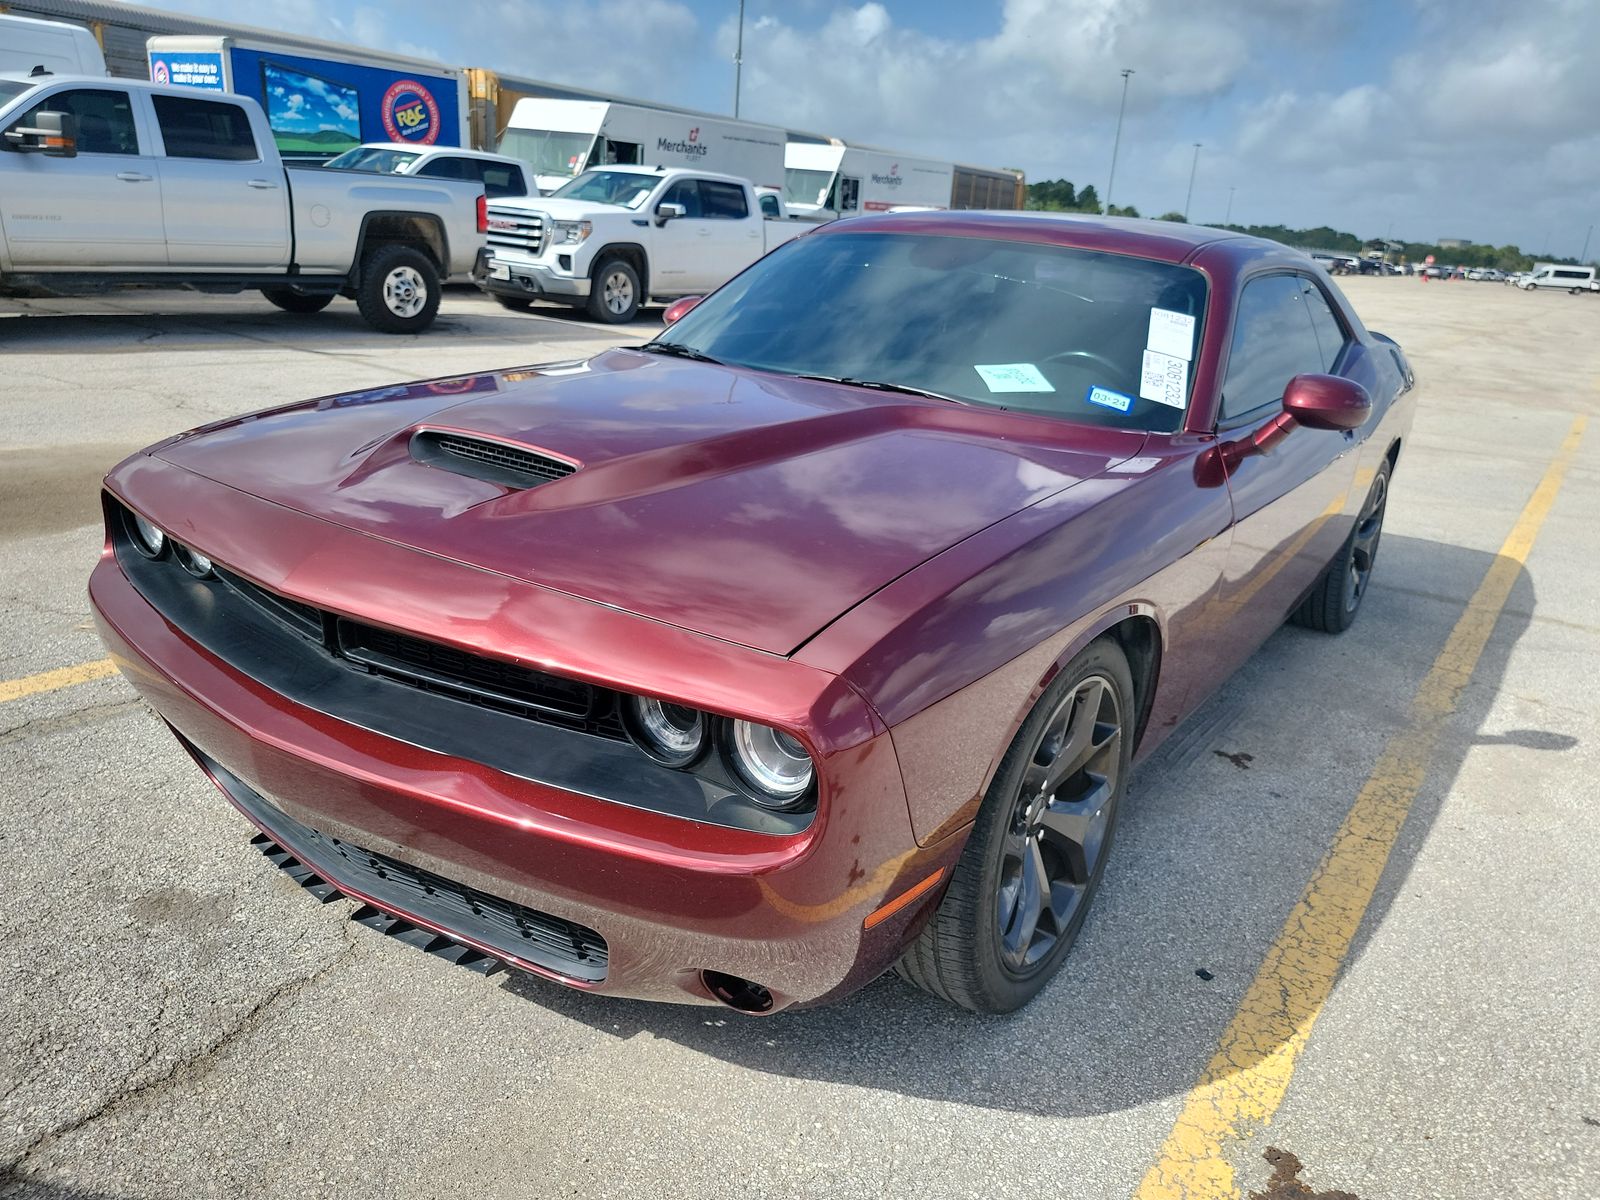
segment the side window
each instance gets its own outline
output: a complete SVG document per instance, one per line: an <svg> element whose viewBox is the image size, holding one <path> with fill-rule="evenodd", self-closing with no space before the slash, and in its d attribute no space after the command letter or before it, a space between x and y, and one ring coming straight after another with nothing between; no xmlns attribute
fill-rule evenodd
<svg viewBox="0 0 1600 1200"><path fill-rule="evenodd" d="M253 161L259 157L247 115L244 109L235 104L155 94L152 98L167 157L237 161Z"/></svg>
<svg viewBox="0 0 1600 1200"><path fill-rule="evenodd" d="M526 195L527 191L522 171L519 167L491 162L480 162L486 197L491 198Z"/></svg>
<svg viewBox="0 0 1600 1200"><path fill-rule="evenodd" d="M729 219L742 219L749 216L749 208L744 189L738 185L727 182L703 179L699 181L699 186L704 216L708 218Z"/></svg>
<svg viewBox="0 0 1600 1200"><path fill-rule="evenodd" d="M763 216L776 219L781 217L781 211L779 201L775 195L769 193L759 196L759 203Z"/></svg>
<svg viewBox="0 0 1600 1200"><path fill-rule="evenodd" d="M1310 280L1302 279L1302 294L1315 331L1322 354L1324 372L1331 372L1347 341L1345 333L1322 290Z"/></svg>
<svg viewBox="0 0 1600 1200"><path fill-rule="evenodd" d="M425 164L416 174L420 177L436 178L451 180L477 180L477 175L473 168L476 164L460 158L444 156L434 159Z"/></svg>
<svg viewBox="0 0 1600 1200"><path fill-rule="evenodd" d="M699 218L703 215L700 182L692 179L681 179L669 187L661 202L683 204L688 218Z"/></svg>
<svg viewBox="0 0 1600 1200"><path fill-rule="evenodd" d="M65 112L75 118L77 133L76 147L79 153L134 155L139 153L138 137L129 94L123 91L104 89L82 89L56 93L34 107L13 125L34 126L39 111Z"/></svg>
<svg viewBox="0 0 1600 1200"><path fill-rule="evenodd" d="M1240 416L1280 402L1289 381L1298 374L1323 372L1323 356L1303 295L1303 278L1290 275L1260 277L1247 283L1240 297L1223 393L1222 419Z"/></svg>

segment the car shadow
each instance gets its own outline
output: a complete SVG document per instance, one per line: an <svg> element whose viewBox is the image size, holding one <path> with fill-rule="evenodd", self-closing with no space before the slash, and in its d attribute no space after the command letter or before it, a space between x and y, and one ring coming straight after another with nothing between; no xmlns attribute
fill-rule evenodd
<svg viewBox="0 0 1600 1200"><path fill-rule="evenodd" d="M575 992L515 974L500 986L526 1000L620 1039L646 1034L754 1071L1048 1116L1078 1116L1119 1110L1184 1092L1194 1085L1286 916L1299 897L1388 740L1406 722L1412 697L1495 555L1417 539L1385 536L1384 557L1359 622L1341 638L1285 626L1159 751L1135 771L1110 868L1092 915L1063 972L1028 1008L1006 1017L978 1017L938 1001L889 974L836 1005L756 1020L722 1009L648 1004ZM1548 730L1518 730L1478 735L1535 603L1532 579L1519 568L1509 602L1444 735L1350 953L1348 969L1388 911L1472 747L1509 744L1560 754L1573 740Z"/></svg>

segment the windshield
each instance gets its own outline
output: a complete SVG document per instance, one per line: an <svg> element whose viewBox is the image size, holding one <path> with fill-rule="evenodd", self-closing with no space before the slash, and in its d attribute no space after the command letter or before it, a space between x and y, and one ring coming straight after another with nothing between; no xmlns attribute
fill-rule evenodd
<svg viewBox="0 0 1600 1200"><path fill-rule="evenodd" d="M324 165L331 168L381 173L400 173L420 156L416 153L376 147L356 147L337 156Z"/></svg>
<svg viewBox="0 0 1600 1200"><path fill-rule="evenodd" d="M33 88L35 84L5 80L0 80L0 106L5 104Z"/></svg>
<svg viewBox="0 0 1600 1200"><path fill-rule="evenodd" d="M1105 253L1022 242L919 234L841 233L812 234L788 243L715 292L656 340L729 364L792 375L813 375L926 390L968 403L1043 414L1078 423L1155 431L1177 431L1187 403L1207 290L1206 278L1191 268Z"/></svg>
<svg viewBox="0 0 1600 1200"><path fill-rule="evenodd" d="M499 153L523 159L531 165L536 175L574 176L584 167L596 134L510 128L501 137L498 148Z"/></svg>
<svg viewBox="0 0 1600 1200"><path fill-rule="evenodd" d="M833 181L834 172L786 168L784 195L787 203L820 206L824 204Z"/></svg>
<svg viewBox="0 0 1600 1200"><path fill-rule="evenodd" d="M587 172L556 190L552 196L620 206L637 210L661 180L658 176L623 171L603 170Z"/></svg>

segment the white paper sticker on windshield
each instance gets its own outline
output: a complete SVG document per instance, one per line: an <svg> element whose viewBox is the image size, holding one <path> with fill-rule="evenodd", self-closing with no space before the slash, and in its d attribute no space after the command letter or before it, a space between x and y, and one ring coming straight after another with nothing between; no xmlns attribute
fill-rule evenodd
<svg viewBox="0 0 1600 1200"><path fill-rule="evenodd" d="M1009 393L1032 392L1049 393L1055 390L1033 363L1013 363L1009 364L975 365L974 367L991 393Z"/></svg>
<svg viewBox="0 0 1600 1200"><path fill-rule="evenodd" d="M1147 341L1147 349L1161 354L1179 358L1187 362L1193 357L1195 318L1190 315L1160 308L1151 308Z"/></svg>
<svg viewBox="0 0 1600 1200"><path fill-rule="evenodd" d="M1143 355L1139 397L1180 409L1185 407L1185 395L1188 364L1184 359L1147 349Z"/></svg>

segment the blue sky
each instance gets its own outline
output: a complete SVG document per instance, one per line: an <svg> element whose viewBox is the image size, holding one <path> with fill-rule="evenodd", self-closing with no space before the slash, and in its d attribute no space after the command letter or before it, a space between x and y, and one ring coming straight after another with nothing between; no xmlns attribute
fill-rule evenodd
<svg viewBox="0 0 1600 1200"><path fill-rule="evenodd" d="M1335 226L1366 236L1515 242L1531 253L1575 254L1600 210L1600 86L1600 0L819 0L746 0L743 112L748 117L911 153L1024 169L1032 180L1061 177L1105 191L1123 67L1133 68L1113 199L1152 215L1183 207L1195 141L1202 142L1191 217L1221 221L1231 201L1234 221ZM395 8L365 0L166 0L169 7L714 111L732 108L735 0L466 0Z"/></svg>

